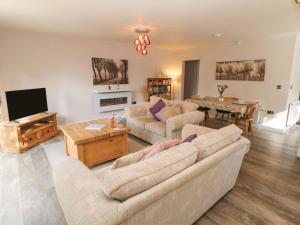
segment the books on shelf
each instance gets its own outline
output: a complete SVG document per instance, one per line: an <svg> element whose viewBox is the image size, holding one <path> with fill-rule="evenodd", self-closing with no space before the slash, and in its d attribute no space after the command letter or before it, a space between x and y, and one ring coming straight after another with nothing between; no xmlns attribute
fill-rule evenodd
<svg viewBox="0 0 300 225"><path fill-rule="evenodd" d="M147 89L149 100L151 96L156 96L168 99L171 99L172 85L172 79L170 78L148 78L148 82Z"/></svg>

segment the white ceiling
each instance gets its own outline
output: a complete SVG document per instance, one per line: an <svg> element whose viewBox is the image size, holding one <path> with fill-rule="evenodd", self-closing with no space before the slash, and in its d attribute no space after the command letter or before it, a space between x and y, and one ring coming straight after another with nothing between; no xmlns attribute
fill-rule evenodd
<svg viewBox="0 0 300 225"><path fill-rule="evenodd" d="M151 32L152 44L157 47L172 49L190 48L203 45L241 41L261 38L269 36L300 32L300 7L296 5L294 0L0 0L0 27L6 27L31 30L50 33L58 33L94 37L104 40L132 43L135 36L133 32L134 27L140 24L150 26ZM222 33L223 37L219 38L212 37L213 33Z"/></svg>

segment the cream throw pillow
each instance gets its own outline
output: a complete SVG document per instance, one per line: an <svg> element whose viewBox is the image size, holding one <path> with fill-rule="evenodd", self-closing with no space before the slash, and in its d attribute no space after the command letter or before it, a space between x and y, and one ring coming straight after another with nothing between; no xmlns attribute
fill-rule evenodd
<svg viewBox="0 0 300 225"><path fill-rule="evenodd" d="M123 201L144 191L160 183L190 166L195 162L199 151L190 143L184 143L174 147L167 151L162 152L150 158L133 164L108 171L104 176L102 180L102 190L108 197Z"/></svg>
<svg viewBox="0 0 300 225"><path fill-rule="evenodd" d="M167 119L168 119L175 116L182 114L181 108L179 104L172 106L166 106L160 111L156 114L155 114L157 118L159 118L160 121L166 123Z"/></svg>

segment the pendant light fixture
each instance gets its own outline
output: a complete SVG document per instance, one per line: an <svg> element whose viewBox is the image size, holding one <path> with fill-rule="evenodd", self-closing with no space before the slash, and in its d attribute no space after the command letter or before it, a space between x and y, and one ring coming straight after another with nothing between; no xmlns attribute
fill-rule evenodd
<svg viewBox="0 0 300 225"><path fill-rule="evenodd" d="M147 55L148 53L147 49L147 45L150 45L150 40L149 35L150 29L145 27L138 27L140 28L136 28L135 31L137 33L137 37L134 42L136 51L143 55Z"/></svg>

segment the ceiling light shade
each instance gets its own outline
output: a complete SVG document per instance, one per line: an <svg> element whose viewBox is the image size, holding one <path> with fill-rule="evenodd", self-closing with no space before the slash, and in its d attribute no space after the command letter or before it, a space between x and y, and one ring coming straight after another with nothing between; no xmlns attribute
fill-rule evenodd
<svg viewBox="0 0 300 225"><path fill-rule="evenodd" d="M141 53L143 54L141 55L147 55L148 53L147 49L143 49Z"/></svg>
<svg viewBox="0 0 300 225"><path fill-rule="evenodd" d="M136 44L134 45L139 45L140 43L138 39L136 39L134 43Z"/></svg>
<svg viewBox="0 0 300 225"><path fill-rule="evenodd" d="M150 40L148 35L146 35L148 34L144 35L144 40L146 45L150 45Z"/></svg>
<svg viewBox="0 0 300 225"><path fill-rule="evenodd" d="M140 28L136 28L135 31L138 35L135 41L136 51L142 54L143 55L147 55L148 53L147 49L147 45L150 45L150 39L148 33L149 35L150 30L148 28L144 27L138 27Z"/></svg>
<svg viewBox="0 0 300 225"><path fill-rule="evenodd" d="M141 50L142 52L142 45L140 44L139 43L136 47L136 51L140 52Z"/></svg>
<svg viewBox="0 0 300 225"><path fill-rule="evenodd" d="M143 40L143 36L144 35L140 34L139 33L138 38L140 41Z"/></svg>

